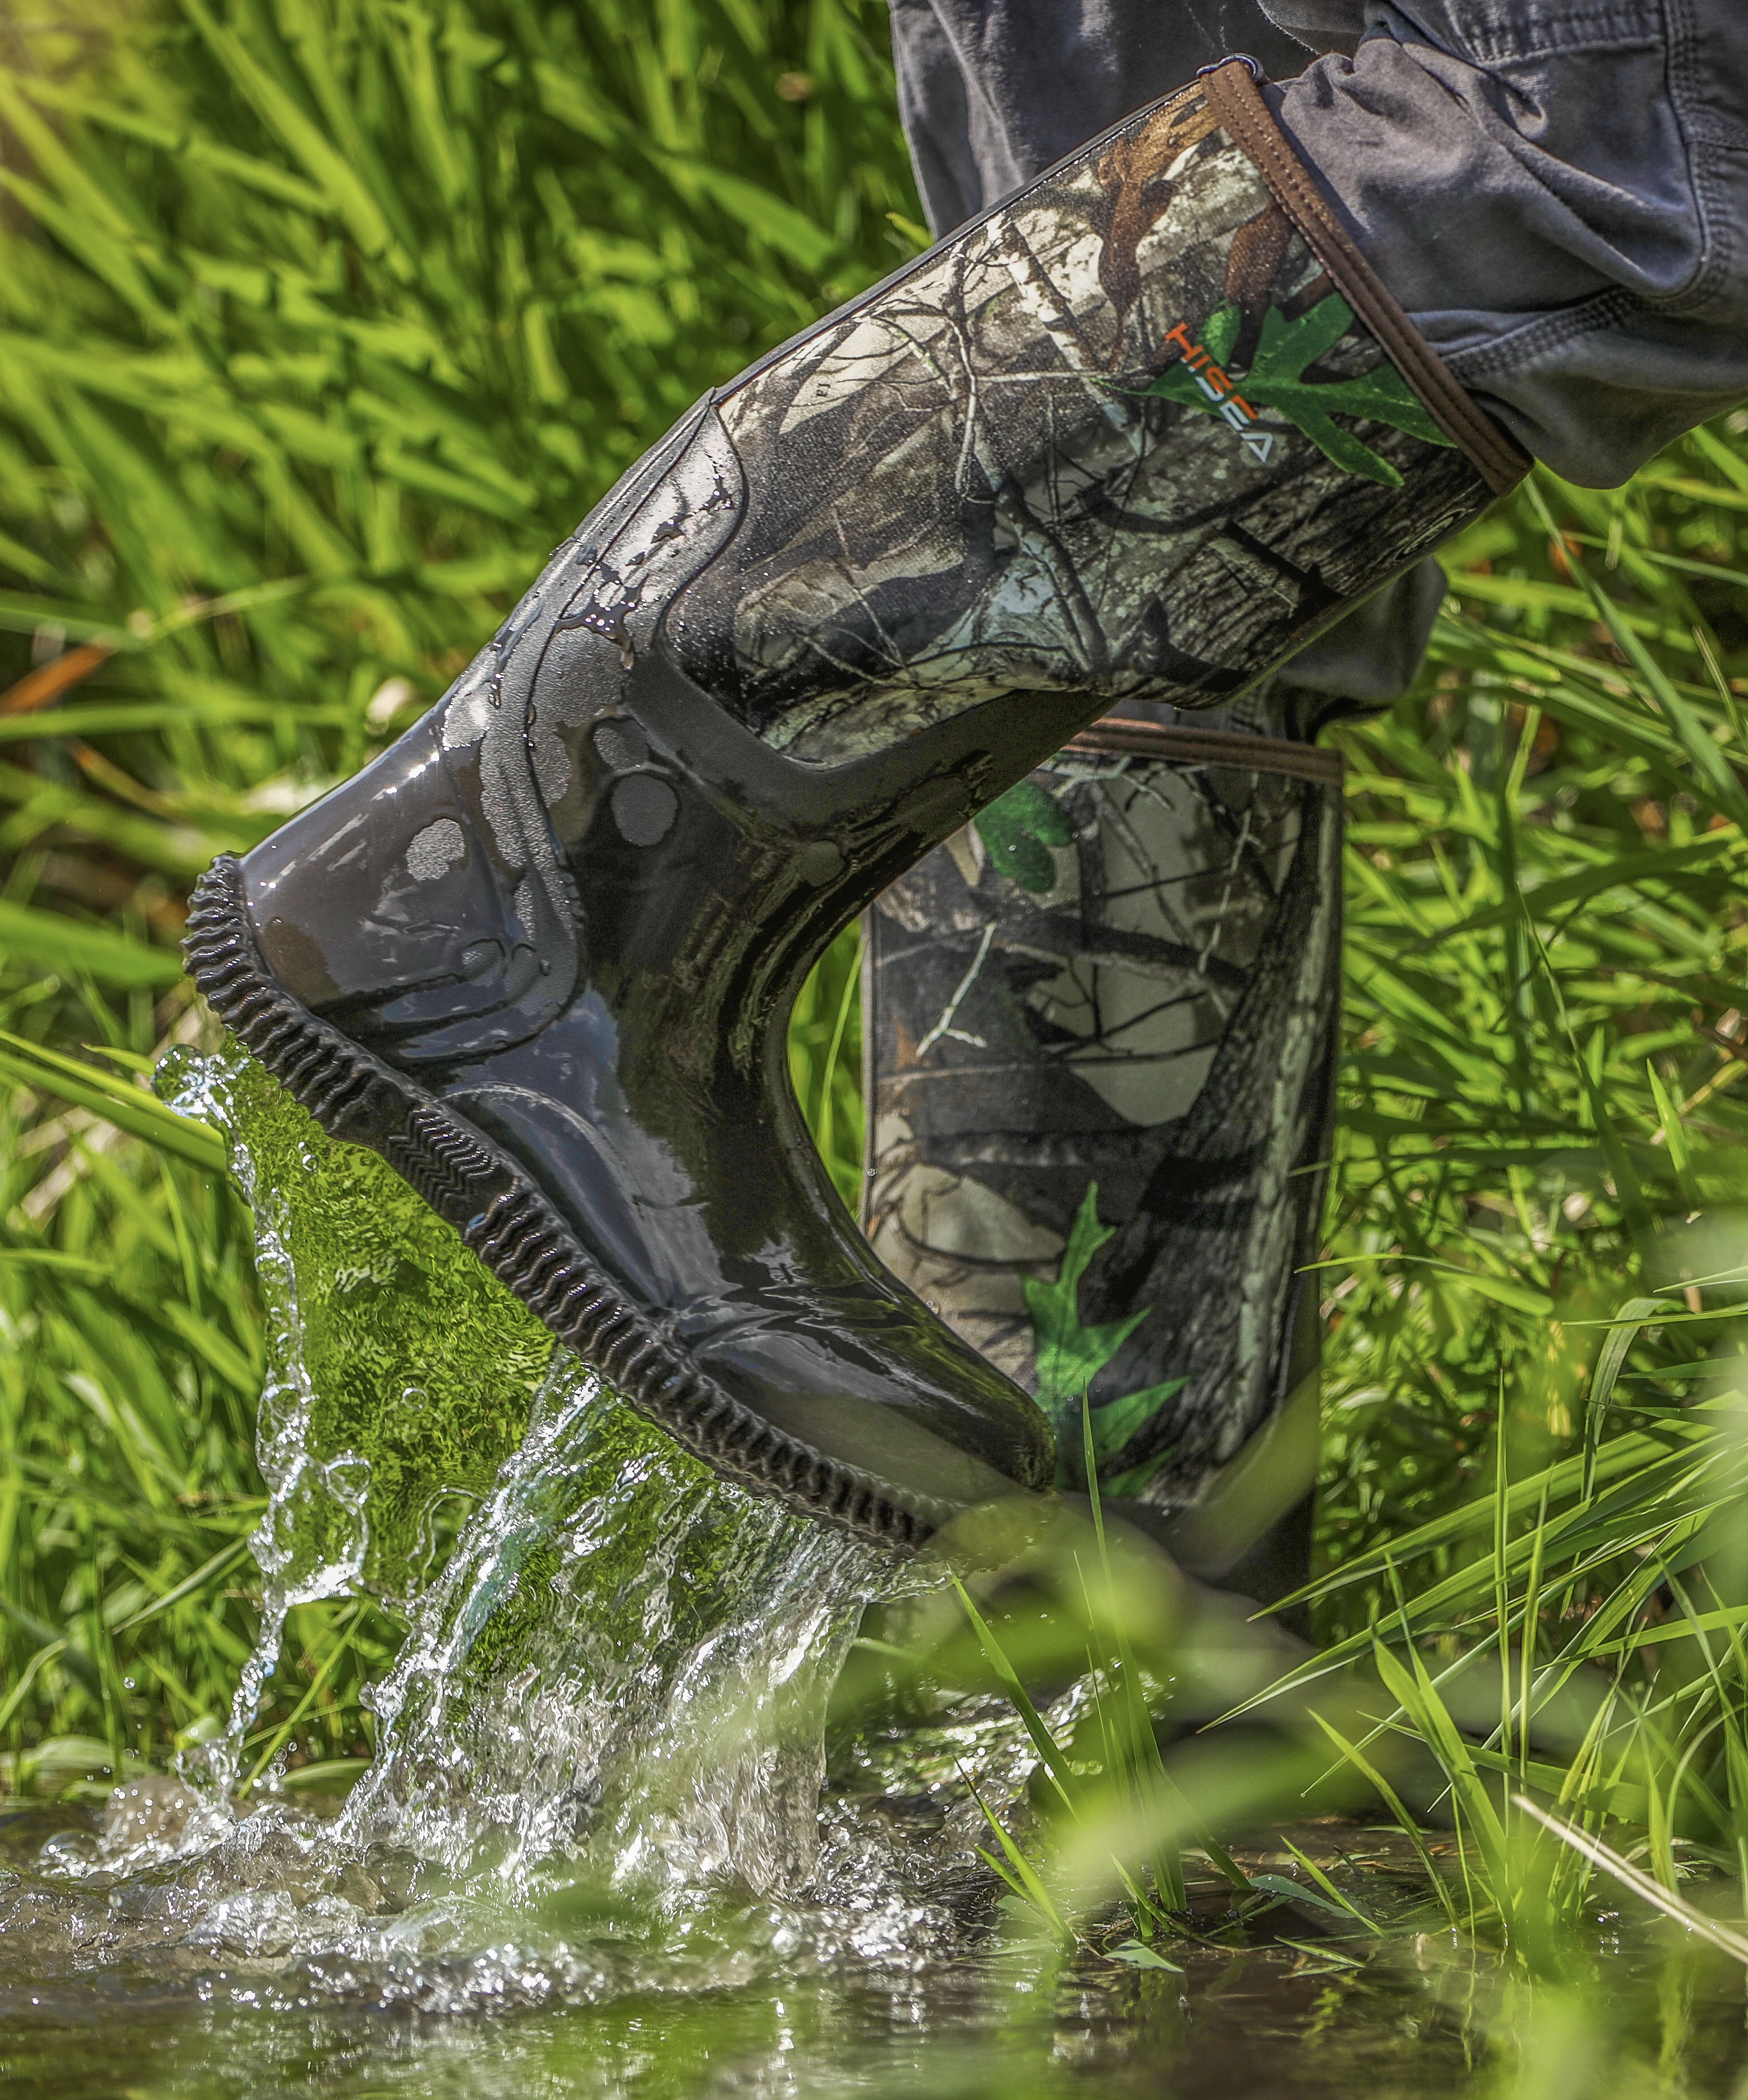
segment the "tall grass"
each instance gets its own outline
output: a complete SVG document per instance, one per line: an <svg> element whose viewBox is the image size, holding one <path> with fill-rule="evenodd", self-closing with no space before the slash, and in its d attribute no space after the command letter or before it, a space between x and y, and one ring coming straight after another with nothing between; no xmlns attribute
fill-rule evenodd
<svg viewBox="0 0 1748 2100"><path fill-rule="evenodd" d="M515 0L187 0L73 48L15 36L0 77L5 265L0 274L0 1730L11 1780L60 1785L210 1729L254 1624L245 1538L260 1503L249 1446L261 1333L241 1214L203 1134L158 1115L136 1079L168 1039L197 1030L173 954L187 883L217 849L246 846L388 739L444 688L576 516L698 391L909 253L919 238L876 0L589 0L541 14ZM1384 720L1337 731L1350 763L1348 1057L1325 1281L1331 1327L1319 1614L1338 1655L1393 1653L1415 1692L1384 1716L1441 1745L1420 1679L1503 1639L1520 1686L1586 1661L1624 1674L1637 1761L1532 1771L1517 1709L1461 1754L1587 1816L1635 1819L1672 1876L1678 1838L1732 1857L1743 1791L1740 1582L1724 1550L1741 1470L1732 1389L1742 1273L1743 984L1748 471L1734 419L1681 442L1622 492L1599 496L1540 478L1453 550L1451 594L1426 678ZM297 1614L259 1740L285 1727L344 1639L294 1754L317 1764L369 1744L356 1693L394 1637L329 1605ZM846 938L805 996L791 1043L797 1086L846 1198L861 1180L853 942Z"/></svg>
<svg viewBox="0 0 1748 2100"><path fill-rule="evenodd" d="M625 0L539 12L523 4L188 3L75 35L15 29L1 67L0 475L0 965L4 1194L0 1207L0 1737L15 1757L49 1740L48 1780L127 1752L152 1758L216 1723L254 1619L242 1541L260 1505L250 1445L261 1348L244 1218L196 1132L166 1146L114 1123L109 1100L29 1047L57 1048L87 1072L133 1070L195 1026L174 951L188 883L215 851L245 847L387 740L442 690L581 512L700 391L913 249L920 237L876 0L704 0L656 10ZM367 1739L355 1694L382 1652L361 1636L327 1680L318 1754L349 1752ZM333 1608L300 1610L264 1732L289 1713L328 1652ZM853 1057L827 1092L846 1154L857 1151ZM817 1051L854 1044L857 1016L832 995Z"/></svg>

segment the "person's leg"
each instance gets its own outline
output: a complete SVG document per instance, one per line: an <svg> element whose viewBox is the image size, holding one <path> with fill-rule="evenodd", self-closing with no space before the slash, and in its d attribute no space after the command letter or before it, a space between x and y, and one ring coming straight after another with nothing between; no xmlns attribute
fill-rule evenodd
<svg viewBox="0 0 1748 2100"><path fill-rule="evenodd" d="M1302 851L1271 885L1249 832L1255 782L1235 749L1226 770L1134 745L1100 782L1076 755L1033 776L1041 840L1004 858L970 833L929 858L870 915L869 1092L876 1115L868 1220L889 1263L1058 1412L1064 1359L1047 1331L1076 1266L1071 1309L1106 1340L1075 1369L1090 1381L1106 1488L1136 1489L1161 1510L1202 1505L1169 1532L1183 1557L1264 1597L1292 1586L1305 1509L1269 1528L1247 1564L1232 1552L1291 1491L1296 1476L1277 1462L1262 1496L1216 1482L1218 1467L1309 1381L1317 1341L1293 1276L1311 1251L1325 1148L1308 1078L1331 1065L1336 1011L1331 978L1307 1023L1302 967L1334 944L1335 885L1314 900ZM1730 169L1721 121L1740 101L1741 35L1712 41L1725 63L1693 71L1710 8L1678 9L1667 47L1646 11L1414 4L1385 10L1366 49L1364 0L1268 0L1269 14L1309 46L1346 55L1272 90L1335 205L1427 329L1499 390L1502 413L1587 479L1618 479L1646 444L1741 373L1714 372L1719 328L1669 331L1644 294L1735 311L1702 208ZM1170 48L1190 52L1207 24L1194 0L1062 0L1042 34L1029 0L894 0L894 23L916 165L937 213L999 189L1065 115L1053 75L1088 128ZM1371 601L1282 674L1361 703L1387 700L1410 681L1440 585L1434 574ZM1648 329L1685 362L1662 397L1606 403L1592 374L1635 358ZM1295 739L1308 716L1285 684L1250 699L1226 728ZM1224 0L1221 29L1234 44L1278 34L1250 0ZM1198 911L1236 937L1244 968L1193 930ZM993 834L1020 814L1019 791L983 821ZM1326 837L1340 823L1339 797L1324 793L1318 821ZM1075 1237L1095 1191L1100 1243ZM1260 1004L1280 1015L1279 1040L1255 1026ZM1065 1481L1083 1470L1075 1447L1058 1457ZM1306 1480L1310 1443L1286 1438ZM1543 315L1556 287L1577 304Z"/></svg>
<svg viewBox="0 0 1748 2100"><path fill-rule="evenodd" d="M1130 703L914 870L869 913L864 1067L872 1136L863 1216L887 1264L1053 1413L1062 1485L1084 1486L1079 1398L1090 1398L1106 1498L1142 1498L1150 1520L1196 1507L1166 1531L1183 1563L1269 1602L1308 1578L1321 1326L1303 1270L1317 1252L1338 1026L1341 797L1335 762L1310 747L1323 720L1394 699L1416 676L1444 580L1431 561L1368 602L1238 707L1181 717ZM1198 66L1238 47L1291 74L1312 55L1244 0L894 0L902 104L926 207L938 232L1044 165L1069 125L1088 135L1145 98L1163 68ZM1052 1322L1070 1313L1081 1346L1065 1354ZM1226 1469L1245 1446L1247 1487Z"/></svg>
<svg viewBox="0 0 1748 2100"><path fill-rule="evenodd" d="M1340 760L1306 741L1302 709L1313 697L1274 682L1247 705L1170 725L1108 715L903 879L868 913L866 1057L872 1126L867 1217L876 1251L920 1296L1045 1405L1057 1427L1059 1485L1085 1489L1081 1405L1088 1402L1103 1495L1165 1513L1203 1502L1216 1475L1247 1446L1248 1489L1236 1480L1171 1542L1184 1565L1269 1602L1306 1579L1321 1326L1306 1264L1315 1260L1329 1140L1339 999L1341 807Z"/></svg>
<svg viewBox="0 0 1748 2100"><path fill-rule="evenodd" d="M217 1010L333 1130L379 1148L561 1335L711 1463L824 1518L903 1542L1001 1477L1030 1485L1054 1464L1039 1410L882 1271L828 1192L784 1079L782 1025L798 978L847 918L1117 699L1224 705L1458 527L1519 472L1521 458L1427 355L1280 139L1246 68L1233 68L1137 119L714 396L607 500L435 715L362 776L208 881L190 924L190 964Z"/></svg>

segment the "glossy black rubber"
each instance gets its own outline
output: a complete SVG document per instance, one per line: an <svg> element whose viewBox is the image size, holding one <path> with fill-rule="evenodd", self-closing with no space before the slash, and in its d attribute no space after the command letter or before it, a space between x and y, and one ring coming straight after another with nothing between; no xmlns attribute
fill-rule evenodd
<svg viewBox="0 0 1748 2100"><path fill-rule="evenodd" d="M184 947L191 974L223 1021L331 1134L379 1152L557 1336L625 1396L726 1477L859 1535L908 1551L967 1503L1048 1485L1054 1464L1049 1428L1035 1405L885 1271L832 1193L801 1121L786 1075L786 1019L795 991L828 941L881 887L1059 735L1060 703L1044 695L973 709L893 752L831 769L799 768L735 725L677 669L660 640L627 669L616 646L545 618L517 645L572 701L571 789L554 808L552 876L588 903L529 946L500 935L533 919L526 871L505 870L483 745L444 748L439 714L241 862L223 858L197 888ZM427 844L434 834L459 856L432 874ZM598 711L580 697L600 678L611 700ZM650 783L628 811L624 783Z"/></svg>
<svg viewBox="0 0 1748 2100"><path fill-rule="evenodd" d="M951 1502L896 1492L891 1485L810 1450L759 1418L704 1375L615 1287L523 1169L417 1085L304 1009L264 968L245 910L241 862L226 854L203 876L195 892L184 943L188 969L218 1017L331 1136L377 1151L554 1335L687 1449L728 1479L852 1532L903 1551L917 1546L958 1507Z"/></svg>

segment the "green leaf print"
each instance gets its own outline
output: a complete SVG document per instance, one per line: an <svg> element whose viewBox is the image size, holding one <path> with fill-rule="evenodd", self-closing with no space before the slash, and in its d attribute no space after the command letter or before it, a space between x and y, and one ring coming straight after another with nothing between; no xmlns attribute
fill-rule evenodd
<svg viewBox="0 0 1748 2100"><path fill-rule="evenodd" d="M1073 824L1056 801L1031 781L1022 781L982 811L974 821L991 860L999 871L1029 892L1044 894L1054 887L1057 873L1049 848L1071 845L1075 835Z"/></svg>
<svg viewBox="0 0 1748 2100"><path fill-rule="evenodd" d="M1353 326L1353 311L1341 295L1331 293L1290 322L1279 308L1271 308L1265 320L1256 351L1247 372L1233 375L1246 401L1292 422L1334 462L1352 474L1393 488L1402 485L1399 472L1352 431L1331 420L1335 415L1383 422L1432 443L1449 447L1452 442L1392 364L1384 360L1364 375L1340 380L1309 381L1303 376ZM1147 390L1150 394L1218 417L1221 404L1207 398L1189 366L1181 362L1170 366ZM1238 305L1228 303L1210 316L1203 327L1201 342L1214 362L1223 366L1238 334L1241 316Z"/></svg>
<svg viewBox="0 0 1748 2100"><path fill-rule="evenodd" d="M1022 1278L1022 1289L1033 1327L1038 1400L1056 1432L1058 1455L1057 1486L1073 1489L1085 1488L1082 1427L1082 1402L1092 1381L1150 1310L1145 1307L1118 1321L1088 1327L1080 1319L1078 1300L1081 1281L1094 1254L1114 1235L1097 1220L1096 1182L1090 1185L1075 1220L1053 1285ZM1092 1406L1093 1451L1106 1491L1121 1494L1135 1493L1157 1467L1164 1453L1105 1480L1103 1469L1186 1381L1179 1377Z"/></svg>
<svg viewBox="0 0 1748 2100"><path fill-rule="evenodd" d="M1224 368L1238 338L1242 324L1242 310L1236 302L1229 302L1210 315L1201 336L1203 346L1216 363ZM1205 398L1196 390L1198 401L1205 404Z"/></svg>

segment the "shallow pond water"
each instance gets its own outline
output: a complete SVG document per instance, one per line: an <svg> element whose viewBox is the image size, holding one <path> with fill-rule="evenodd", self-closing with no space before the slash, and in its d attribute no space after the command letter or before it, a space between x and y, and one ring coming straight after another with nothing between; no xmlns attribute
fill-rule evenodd
<svg viewBox="0 0 1748 2100"><path fill-rule="evenodd" d="M271 1359L261 1410L263 1631L223 1736L95 1807L16 1801L0 1811L0 2089L22 2100L292 2093L779 2099L803 2095L1141 2095L1728 2093L1743 2054L1741 1975L1653 1926L1619 1944L1605 1921L1557 1987L1514 1983L1494 1957L1454 1946L1402 1838L1328 1818L1299 1825L1296 1840L1380 1926L1374 1935L1318 1897L1275 1832L1238 1853L1247 1872L1274 1877L1274 1902L1237 1916L1230 1884L1189 1858L1192 1934L1145 1949L1115 1915L1066 1960L984 1862L984 1802L1024 1816L1034 1753L1011 1709L969 1696L898 1731L825 1733L827 1696L869 1603L913 1594L925 1577L723 1484L647 1426L567 1357L374 1158L330 1142L245 1059L182 1060L166 1091L224 1131L255 1218ZM344 1795L285 1791L278 1763L251 1790L243 1749L294 1607L363 1591L401 1622L400 1650L373 1693L376 1755Z"/></svg>
<svg viewBox="0 0 1748 2100"><path fill-rule="evenodd" d="M1662 1943L1600 1949L1571 1992L1516 1984L1441 1935L1404 1929L1373 1942L1307 1904L1287 1904L1239 1931L1217 1880L1191 1877L1200 1941L1170 1943L1179 1970L1130 1969L1086 1949L1066 1966L1015 1938L992 1887L925 1795L879 1804L827 1790L819 1877L808 1893L775 1900L725 1889L654 1913L555 1877L542 1895L495 1904L422 1870L407 1856L346 1859L320 1818L261 1811L259 1835L168 1864L113 1875L95 1817L46 1808L16 1812L0 1830L10 1873L0 1904L0 2089L24 2100L309 2093L611 2100L770 2100L853 2094L998 2100L1076 2095L1331 2096L1729 2093L1744 2052L1740 1979ZM1384 1918L1415 1908L1419 1894L1402 1846L1391 1835L1324 1819L1290 1833L1345 1888ZM1287 1854L1262 1845L1240 1855L1251 1871L1292 1868ZM241 1885L282 1900L247 1916ZM288 1951L301 1912L305 1950Z"/></svg>

